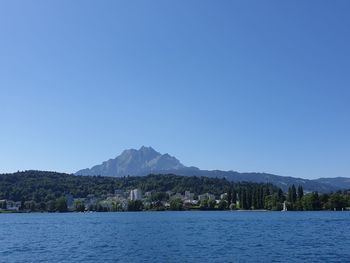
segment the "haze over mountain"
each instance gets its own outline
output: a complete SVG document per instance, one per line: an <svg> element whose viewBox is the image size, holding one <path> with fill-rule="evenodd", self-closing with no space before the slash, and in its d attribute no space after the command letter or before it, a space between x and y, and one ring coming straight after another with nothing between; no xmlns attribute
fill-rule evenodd
<svg viewBox="0 0 350 263"><path fill-rule="evenodd" d="M139 150L133 149L129 149L124 151L117 157L104 162L100 165L96 165L91 168L83 169L76 172L75 175L91 176L95 175L119 177L130 175L133 176L144 176L150 174L173 174L187 176L202 176L224 178L231 181L243 181L268 183L272 183L286 191L291 184L298 185L302 185L305 191L314 191L325 192L336 191L340 189L350 189L350 178L341 177L333 178L322 178L313 180L275 175L266 173L257 173L253 172L247 173L241 173L233 171L209 170L201 170L196 167L188 167L184 165L176 158L168 154L162 154L156 151L151 147L142 146Z"/></svg>
<svg viewBox="0 0 350 263"><path fill-rule="evenodd" d="M125 150L117 157L104 162L100 165L96 165L90 169L85 169L81 170L76 173L78 175L90 175L113 176L118 177L128 175L132 175L136 176L141 175L145 175L156 172L161 171L176 170L180 170L186 168L180 161L173 157L168 154L161 154L153 149L152 147L148 147L142 146L139 150L131 149Z"/></svg>

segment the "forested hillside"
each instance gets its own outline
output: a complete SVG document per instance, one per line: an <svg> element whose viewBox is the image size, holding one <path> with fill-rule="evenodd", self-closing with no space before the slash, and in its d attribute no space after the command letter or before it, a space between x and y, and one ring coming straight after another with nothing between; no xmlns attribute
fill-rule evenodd
<svg viewBox="0 0 350 263"><path fill-rule="evenodd" d="M10 174L0 174L0 199L9 199L14 201L29 200L33 200L38 202L52 200L68 193L78 198L83 198L90 194L101 196L114 193L116 189L127 190L138 188L145 192L150 191L163 192L167 191L180 192L190 191L197 195L205 193L211 193L217 196L230 190L238 192L244 189L251 191L259 189L263 190L267 193L278 192L280 189L270 184L244 183L233 183L223 179L200 177L192 177L172 175L154 175L135 177L130 176L117 178L113 177L89 176L76 176L62 173L39 171L27 171Z"/></svg>
<svg viewBox="0 0 350 263"><path fill-rule="evenodd" d="M310 210L333 209L340 210L350 206L350 197L347 191L328 194L319 194L315 192L304 194L301 186L289 188L288 193L284 193L281 189L271 184L245 182L235 183L222 178L214 178L191 176L180 176L171 174L165 175L153 175L134 177L129 176L125 177L78 176L61 173L40 171L26 171L9 174L0 174L0 209L7 209L7 202L21 202L20 210L39 211L62 211L67 210L67 195L79 203L77 210L86 209L87 200L93 197L94 201L92 209L98 210L97 206L104 204L106 209L110 210L117 205L129 200L129 192L134 189L139 189L141 193L150 193L139 197L140 202L136 209L133 202L128 204L130 209L139 210L148 205L152 208L156 205L164 209L168 203L176 197L180 202L175 204L176 209L182 209L186 201L185 192L194 195L187 199L191 205L186 208L221 209L257 209L280 210L285 200L289 210ZM118 193L122 193L122 198Z"/></svg>

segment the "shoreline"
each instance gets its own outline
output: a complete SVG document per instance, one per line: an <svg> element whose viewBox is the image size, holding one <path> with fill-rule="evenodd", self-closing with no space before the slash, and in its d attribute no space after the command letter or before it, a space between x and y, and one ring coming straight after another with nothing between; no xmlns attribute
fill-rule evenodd
<svg viewBox="0 0 350 263"><path fill-rule="evenodd" d="M66 214L75 213L80 214L101 213L140 213L155 212L159 213L164 212L219 212L241 212L245 213L264 212L350 212L350 209L344 210L317 210L289 211L268 210L264 209L252 210L240 210L242 209L236 210L205 210L194 209L190 210L161 210L163 211L157 210L152 210L130 211L87 211L83 212L75 211L55 212L41 211L0 211L0 215L3 214Z"/></svg>

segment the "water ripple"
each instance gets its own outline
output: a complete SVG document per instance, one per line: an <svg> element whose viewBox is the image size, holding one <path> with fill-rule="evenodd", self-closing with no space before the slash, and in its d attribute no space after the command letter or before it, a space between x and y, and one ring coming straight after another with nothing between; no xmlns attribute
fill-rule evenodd
<svg viewBox="0 0 350 263"><path fill-rule="evenodd" d="M150 212L148 213L98 213L84 214L80 213L62 214L8 214L0 215L0 262L34 262L92 262L96 263L119 262L269 262L350 262L350 212L317 212L285 213L263 212L249 213L227 212Z"/></svg>

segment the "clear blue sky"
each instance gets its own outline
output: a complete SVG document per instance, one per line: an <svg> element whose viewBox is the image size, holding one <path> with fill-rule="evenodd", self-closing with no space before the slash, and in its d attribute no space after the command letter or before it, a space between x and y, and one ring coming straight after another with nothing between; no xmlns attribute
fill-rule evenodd
<svg viewBox="0 0 350 263"><path fill-rule="evenodd" d="M350 176L350 1L202 1L0 1L0 173L28 169L38 169L71 172L97 164L107 159L116 157L123 149L150 146L161 152L174 155L185 164L207 169L268 172L305 178Z"/></svg>

